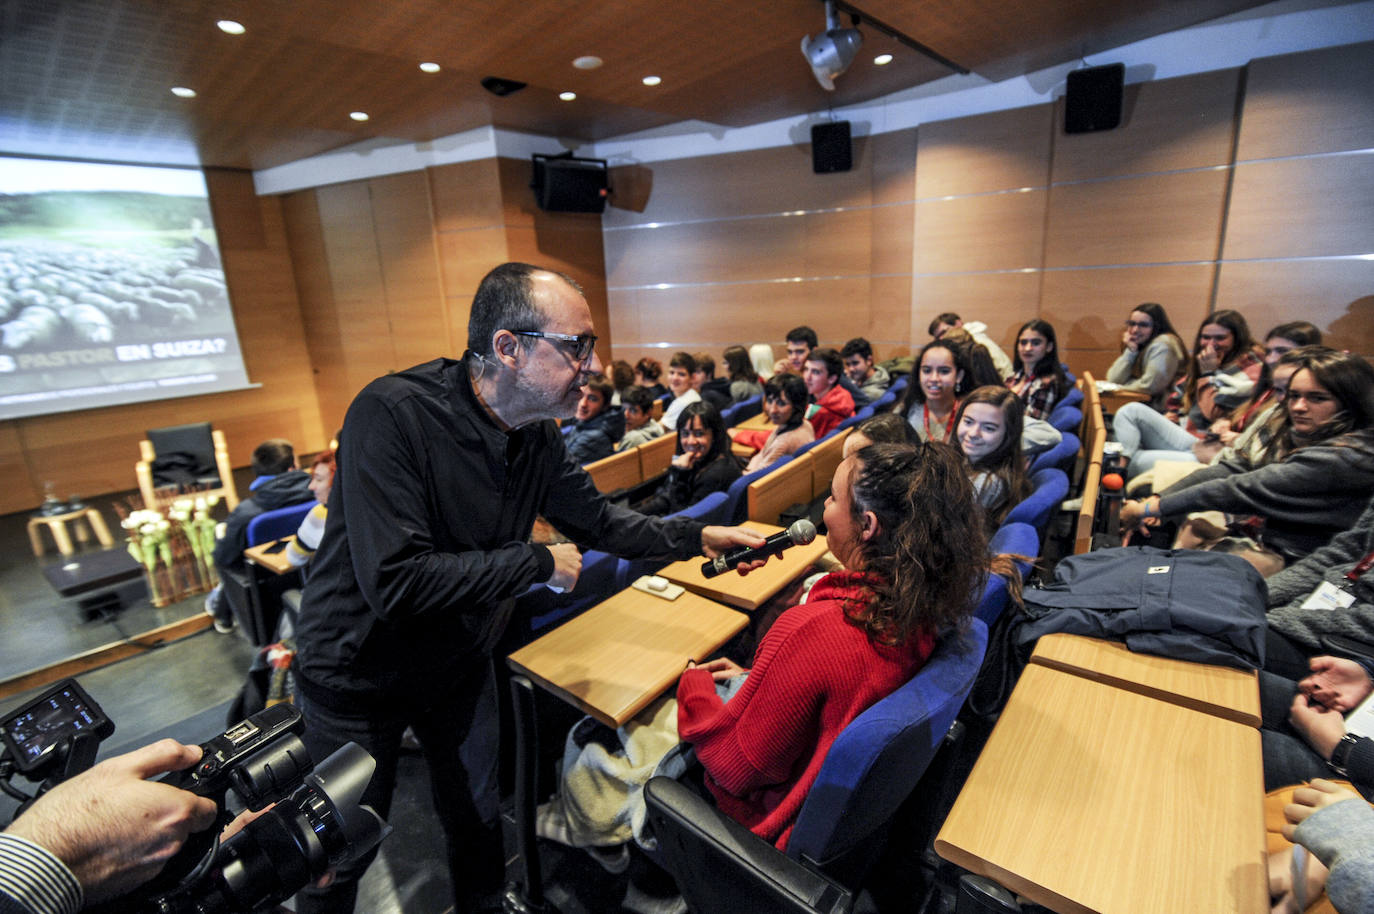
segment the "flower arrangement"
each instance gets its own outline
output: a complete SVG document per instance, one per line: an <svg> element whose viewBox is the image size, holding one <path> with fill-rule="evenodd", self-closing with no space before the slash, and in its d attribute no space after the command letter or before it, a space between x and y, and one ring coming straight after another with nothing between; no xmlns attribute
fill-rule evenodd
<svg viewBox="0 0 1374 914"><path fill-rule="evenodd" d="M161 510L143 509L121 511L121 526L126 531L128 552L145 567L151 602L160 607L209 590L218 582L212 558L215 541L216 523L209 514L218 502L218 496L177 499Z"/></svg>

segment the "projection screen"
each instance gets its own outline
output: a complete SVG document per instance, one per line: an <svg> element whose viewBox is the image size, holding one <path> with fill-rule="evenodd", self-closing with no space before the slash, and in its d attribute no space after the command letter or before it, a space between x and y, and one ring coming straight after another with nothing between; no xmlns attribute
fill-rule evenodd
<svg viewBox="0 0 1374 914"><path fill-rule="evenodd" d="M0 420L251 387L242 359L203 175L200 170L0 157Z"/></svg>

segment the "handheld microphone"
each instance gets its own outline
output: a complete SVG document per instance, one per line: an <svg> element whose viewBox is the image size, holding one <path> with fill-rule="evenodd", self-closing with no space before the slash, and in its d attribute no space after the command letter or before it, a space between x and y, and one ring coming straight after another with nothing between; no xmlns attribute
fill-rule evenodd
<svg viewBox="0 0 1374 914"><path fill-rule="evenodd" d="M709 579L734 569L741 565L779 554L793 545L807 545L816 539L817 531L815 526L809 519L800 519L793 523L790 527L767 538L762 546L737 548L703 564L701 570L704 577Z"/></svg>

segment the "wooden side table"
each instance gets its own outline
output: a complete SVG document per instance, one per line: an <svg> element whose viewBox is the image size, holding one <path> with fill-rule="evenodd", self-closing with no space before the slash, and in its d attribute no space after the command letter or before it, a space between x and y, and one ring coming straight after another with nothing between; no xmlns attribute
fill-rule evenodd
<svg viewBox="0 0 1374 914"><path fill-rule="evenodd" d="M34 556L42 558L45 551L41 530L45 526L51 535L59 552L64 556L72 555L74 551L71 537L65 524L72 520L78 544L86 544L90 538L86 528L88 523L96 539L105 548L111 548L115 544L98 508L86 507L77 510L55 515L35 515L28 520L27 530Z"/></svg>

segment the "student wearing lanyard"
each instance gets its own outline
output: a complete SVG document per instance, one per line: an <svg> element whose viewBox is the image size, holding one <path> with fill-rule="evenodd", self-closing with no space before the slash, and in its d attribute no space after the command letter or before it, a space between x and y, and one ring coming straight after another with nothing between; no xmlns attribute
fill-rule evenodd
<svg viewBox="0 0 1374 914"><path fill-rule="evenodd" d="M907 392L897 411L906 418L923 441L954 441L954 429L960 396L964 393L967 371L957 348L945 340L934 340L923 348L917 361L915 376L907 388Z"/></svg>

